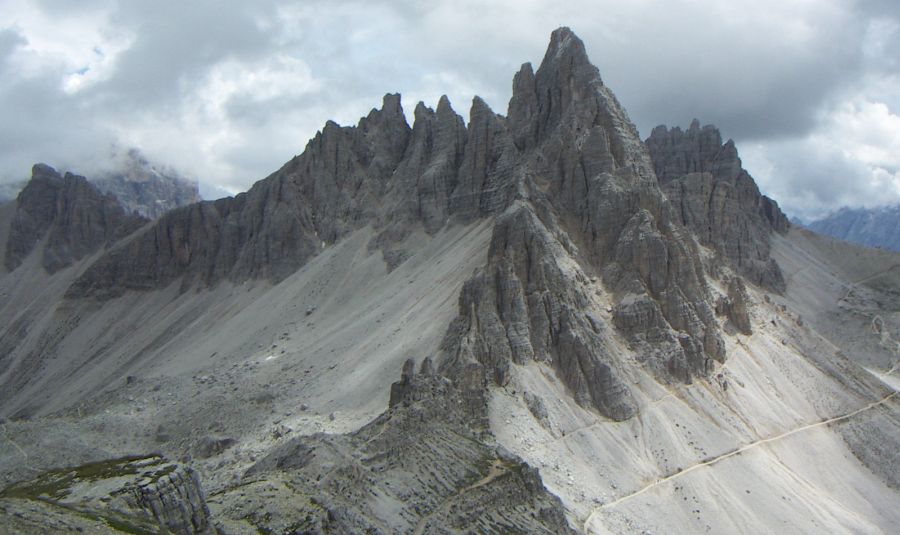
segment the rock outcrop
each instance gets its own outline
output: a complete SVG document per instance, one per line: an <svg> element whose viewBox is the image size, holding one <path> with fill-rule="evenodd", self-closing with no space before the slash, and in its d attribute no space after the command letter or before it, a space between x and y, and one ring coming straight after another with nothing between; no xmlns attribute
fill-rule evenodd
<svg viewBox="0 0 900 535"><path fill-rule="evenodd" d="M723 144L719 130L710 125L702 127L695 119L689 129L656 127L646 141L660 185L675 208L674 212L680 223L696 234L702 244L714 250L720 258L754 283L772 291L783 292L785 288L784 278L778 266L770 256L769 235L772 231L783 233L789 228L789 222L773 200L761 194L753 179L743 168L733 141L729 140Z"/></svg>
<svg viewBox="0 0 900 535"><path fill-rule="evenodd" d="M558 240L531 209L522 205L500 218L494 231L487 266L476 273L465 285L460 296L460 314L451 327L442 347L448 359L482 364L489 382L503 386L509 381L511 365L523 365L534 360L548 363L554 368L580 404L595 408L612 419L623 420L634 414L636 407L627 388L617 375L605 324L590 312L591 302L587 290L564 266L568 259Z"/></svg>
<svg viewBox="0 0 900 535"><path fill-rule="evenodd" d="M213 533L209 511L197 473L189 467L174 465L169 472L156 479L144 479L127 488L131 496L124 498L136 508L150 512L162 531L180 535L202 534Z"/></svg>
<svg viewBox="0 0 900 535"><path fill-rule="evenodd" d="M751 335L753 331L749 311L749 298L744 284L742 279L738 277L732 277L728 284L728 291L727 296L720 297L716 305L716 312L727 317L731 324L735 328L741 333L745 335Z"/></svg>
<svg viewBox="0 0 900 535"><path fill-rule="evenodd" d="M41 263L46 271L53 273L118 240L134 231L147 221L143 218L126 212L113 196L103 194L83 177L66 173L64 177L48 165L38 164L33 167L31 179L17 197L16 213L13 217L6 246L5 267L11 272L46 238L43 244Z"/></svg>
<svg viewBox="0 0 900 535"><path fill-rule="evenodd" d="M487 266L469 282L460 300L460 318L453 328L459 339L445 342L446 352L479 362L495 383L505 382L505 366L534 359L552 363L578 400L620 420L635 410L589 317L590 302L566 265L574 262L584 274L599 275L616 300L614 322L660 374L687 381L709 369L711 360L725 358L697 249L655 179L652 160L630 120L587 57L583 43L567 28L554 31L547 53L536 73L527 63L516 76L507 118L496 114L480 98L474 98L467 127L442 97L435 112L419 104L412 129L406 124L398 95L386 95L382 106L350 128L329 122L300 155L242 195L172 210L153 225L113 248L69 288L68 297L113 297L128 289L156 289L180 280L182 287L251 278L284 279L330 243L367 224L380 231L371 245L382 249L390 269L405 259L404 252L393 248L416 227L434 233L445 225L490 216L499 217Z"/></svg>
<svg viewBox="0 0 900 535"><path fill-rule="evenodd" d="M32 503L45 503L53 505L55 520L59 529L65 532L77 532L81 517L100 521L100 526L113 526L120 532L139 533L169 533L177 535L212 534L214 530L205 498L197 473L189 467L170 462L157 455L134 457L104 461L42 473L33 480L20 482L0 491L0 524L5 524L23 517L22 512L29 510Z"/></svg>
<svg viewBox="0 0 900 535"><path fill-rule="evenodd" d="M217 495L223 525L266 532L337 533L395 532L400 533L520 533L571 534L561 502L544 488L538 472L491 442L483 381L477 363L457 368L447 365L437 371L428 359L424 359L417 374L412 359L405 364L402 376L392 389L390 410L355 433L343 435L318 434L286 441L244 473L240 484Z"/></svg>

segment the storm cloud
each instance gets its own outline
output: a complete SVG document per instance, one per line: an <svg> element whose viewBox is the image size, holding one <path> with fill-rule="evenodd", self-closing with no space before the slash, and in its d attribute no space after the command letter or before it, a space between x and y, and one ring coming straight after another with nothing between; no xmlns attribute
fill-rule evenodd
<svg viewBox="0 0 900 535"><path fill-rule="evenodd" d="M657 124L687 126L693 117L720 127L724 136L734 138L750 172L792 214L813 218L841 205L866 206L900 202L900 14L897 2L844 0L728 2L666 1L533 1L361 1L147 2L92 0L84 2L0 0L5 22L0 24L0 182L9 184L27 178L31 164L40 161L86 174L105 168L121 147L138 147L150 158L199 179L206 195L243 190L299 152L328 118L352 125L388 92L401 92L408 113L420 99L433 106L444 93L464 116L474 95L480 95L500 113L505 113L513 75L523 61L539 62L552 29L567 24L585 41L590 56L645 136Z"/></svg>

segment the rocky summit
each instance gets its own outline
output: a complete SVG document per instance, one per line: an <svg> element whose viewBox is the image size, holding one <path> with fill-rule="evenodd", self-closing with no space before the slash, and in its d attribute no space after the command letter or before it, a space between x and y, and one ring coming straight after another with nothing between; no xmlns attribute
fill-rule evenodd
<svg viewBox="0 0 900 535"><path fill-rule="evenodd" d="M409 126L398 94L391 94L353 127L328 122L296 157L241 195L174 208L153 221L132 214L82 179L39 165L15 204L0 206L0 244L5 253L0 283L0 414L5 443L0 464L0 522L22 532L90 530L191 533L385 533L886 532L899 522L900 408L897 399L899 281L896 255L883 251L848 254L827 247L816 235L791 227L775 201L761 194L734 147L715 127L656 128L645 142L586 54L584 43L568 27L556 30L537 69L526 62L513 77L512 96L504 116L476 96L465 120L443 96L434 110L418 102Z"/></svg>
<svg viewBox="0 0 900 535"><path fill-rule="evenodd" d="M128 150L113 169L101 173L91 178L91 182L103 192L115 196L128 213L137 213L149 219L157 219L168 211L174 208L195 203L201 200L198 183L180 176L177 172L154 165L136 147Z"/></svg>

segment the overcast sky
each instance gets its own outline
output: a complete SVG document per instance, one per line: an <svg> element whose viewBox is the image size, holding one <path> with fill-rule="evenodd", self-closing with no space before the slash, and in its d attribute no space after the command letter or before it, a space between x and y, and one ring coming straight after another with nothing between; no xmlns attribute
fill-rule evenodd
<svg viewBox="0 0 900 535"><path fill-rule="evenodd" d="M32 163L41 161L90 176L127 147L138 147L151 159L199 180L205 197L242 191L299 152L328 118L349 125L380 103L384 92L401 92L408 117L419 99L433 107L443 93L466 118L473 94L482 96L499 114L506 111L513 75L525 60L538 65L553 28L567 24L584 40L590 57L645 137L656 124L688 126L692 118L719 126L726 138L734 138L745 164L764 190L793 215L813 218L841 205L868 206L900 202L900 1L803 0L711 1L508 0L485 2L431 0L256 2L69 0L0 0L0 183L26 180Z"/></svg>

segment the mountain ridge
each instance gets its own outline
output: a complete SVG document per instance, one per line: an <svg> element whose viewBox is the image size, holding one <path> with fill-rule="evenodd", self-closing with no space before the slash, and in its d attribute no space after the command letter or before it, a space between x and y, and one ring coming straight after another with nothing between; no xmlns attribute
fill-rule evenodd
<svg viewBox="0 0 900 535"><path fill-rule="evenodd" d="M823 218L807 223L806 227L816 232L868 246L885 248L900 252L900 210L899 206L872 209L860 208L843 208Z"/></svg>

